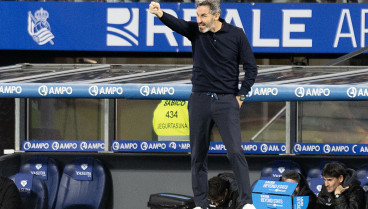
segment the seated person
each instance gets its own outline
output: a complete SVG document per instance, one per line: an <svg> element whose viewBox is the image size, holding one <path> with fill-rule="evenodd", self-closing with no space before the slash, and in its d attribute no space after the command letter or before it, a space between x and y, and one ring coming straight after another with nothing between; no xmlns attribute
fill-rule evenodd
<svg viewBox="0 0 368 209"><path fill-rule="evenodd" d="M207 208L226 209L233 209L242 208L242 205L240 205L240 200L238 197L238 188L233 174L231 173L221 173L214 177L213 177L208 181L209 191L208 195L209 199L209 207Z"/></svg>
<svg viewBox="0 0 368 209"><path fill-rule="evenodd" d="M294 170L287 170L289 171L285 171L280 178L280 181L296 183L298 183L297 188L296 186L294 193L293 192L292 196L309 196L309 198L308 209L315 209L315 206L317 198L313 191L310 189L308 184L304 176Z"/></svg>
<svg viewBox="0 0 368 209"><path fill-rule="evenodd" d="M325 165L322 171L322 176L325 183L322 187L321 191L318 196L316 208L321 209L364 209L364 190L360 185L360 181L358 180L356 172L352 169L345 169L340 163L333 162Z"/></svg>

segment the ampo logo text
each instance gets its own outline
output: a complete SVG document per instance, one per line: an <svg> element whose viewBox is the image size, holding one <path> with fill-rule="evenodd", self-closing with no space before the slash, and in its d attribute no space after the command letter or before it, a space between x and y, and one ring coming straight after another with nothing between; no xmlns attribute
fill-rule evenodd
<svg viewBox="0 0 368 209"><path fill-rule="evenodd" d="M324 145L323 148L324 153L330 153L331 152L331 148L330 145L326 144L328 145Z"/></svg>
<svg viewBox="0 0 368 209"><path fill-rule="evenodd" d="M20 86L0 86L0 93L7 94L11 94L15 93L19 94L22 93L22 87Z"/></svg>
<svg viewBox="0 0 368 209"><path fill-rule="evenodd" d="M54 95L62 95L66 94L71 95L73 91L71 86L64 86L56 87L54 86L48 87L45 85L43 85L38 88L38 92L41 96Z"/></svg>
<svg viewBox="0 0 368 209"><path fill-rule="evenodd" d="M319 96L317 97L324 96L329 96L330 94L330 89L328 88L309 88L299 87L295 89L295 95L300 98L306 96Z"/></svg>
<svg viewBox="0 0 368 209"><path fill-rule="evenodd" d="M24 150L29 150L31 147L31 143L29 142L25 142L23 146Z"/></svg>
<svg viewBox="0 0 368 209"><path fill-rule="evenodd" d="M26 142L23 144L23 148L25 151L32 150L45 150L49 149L49 144L45 142L36 142L32 143L30 142Z"/></svg>
<svg viewBox="0 0 368 209"><path fill-rule="evenodd" d="M119 150L119 146L120 148L119 143L120 142L113 142L112 147L113 150L115 151Z"/></svg>
<svg viewBox="0 0 368 209"><path fill-rule="evenodd" d="M300 144L296 144L294 147L294 151L297 152L301 152L302 148Z"/></svg>
<svg viewBox="0 0 368 209"><path fill-rule="evenodd" d="M153 87L146 86L142 86L140 89L140 91L141 95L145 96L152 95L164 95L168 94L170 95L174 95L175 91L175 88L173 87L161 86L163 87L157 87L151 86Z"/></svg>
<svg viewBox="0 0 368 209"><path fill-rule="evenodd" d="M170 148L175 149L177 148L175 147L177 147L175 142L171 142L169 145Z"/></svg>
<svg viewBox="0 0 368 209"><path fill-rule="evenodd" d="M348 97L353 98L358 97L356 96L361 97L368 97L368 89L366 88L362 88L350 87L347 91L347 93L346 91Z"/></svg>
<svg viewBox="0 0 368 209"><path fill-rule="evenodd" d="M149 86L142 86L140 89L140 91L141 95L146 96L148 96L150 91L150 90Z"/></svg>
<svg viewBox="0 0 368 209"><path fill-rule="evenodd" d="M59 148L59 143L57 142L53 142L52 145L52 149L54 150L58 150Z"/></svg>
<svg viewBox="0 0 368 209"><path fill-rule="evenodd" d="M146 150L148 149L148 143L146 142L142 142L140 146L141 146L141 150L145 151Z"/></svg>
<svg viewBox="0 0 368 209"><path fill-rule="evenodd" d="M87 142L83 142L80 144L80 148L83 152L83 150L87 150L88 149L88 145Z"/></svg>
<svg viewBox="0 0 368 209"><path fill-rule="evenodd" d="M347 91L347 95L351 98L355 98L357 94L357 89L354 87L350 87Z"/></svg>
<svg viewBox="0 0 368 209"><path fill-rule="evenodd" d="M278 94L278 89L276 88L262 88L258 87L256 88L252 88L249 94L247 95L251 96L253 95L255 96L257 95L262 96L277 96Z"/></svg>
<svg viewBox="0 0 368 209"><path fill-rule="evenodd" d="M268 147L267 144L262 144L260 148L261 152L267 152L268 151Z"/></svg>
<svg viewBox="0 0 368 209"><path fill-rule="evenodd" d="M93 87L92 85L89 89L89 94L92 96L97 96L98 94L98 88L95 84Z"/></svg>
<svg viewBox="0 0 368 209"><path fill-rule="evenodd" d="M304 97L305 91L306 90L302 87L298 87L297 89L296 87L295 94L297 97Z"/></svg>
<svg viewBox="0 0 368 209"><path fill-rule="evenodd" d="M46 96L48 91L48 87L44 85L43 85L39 87L38 92L41 96Z"/></svg>

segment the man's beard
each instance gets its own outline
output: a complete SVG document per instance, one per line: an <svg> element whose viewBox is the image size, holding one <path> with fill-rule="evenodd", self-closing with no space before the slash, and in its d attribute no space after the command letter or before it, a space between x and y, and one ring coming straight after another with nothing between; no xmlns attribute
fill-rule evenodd
<svg viewBox="0 0 368 209"><path fill-rule="evenodd" d="M198 25L199 31L202 33L206 33L211 30L214 26L214 22L212 22L209 26L203 25L205 26L207 26L203 29L202 30L200 26L201 24Z"/></svg>

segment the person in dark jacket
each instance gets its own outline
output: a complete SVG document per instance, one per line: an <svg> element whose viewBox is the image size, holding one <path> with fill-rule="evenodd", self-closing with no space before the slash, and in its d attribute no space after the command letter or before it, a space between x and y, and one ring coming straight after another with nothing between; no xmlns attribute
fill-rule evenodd
<svg viewBox="0 0 368 209"><path fill-rule="evenodd" d="M186 37L191 42L193 59L192 82L192 91L188 101L188 108L190 132L192 187L196 209L206 209L208 195L208 170L207 161L212 129L216 124L227 151L227 155L237 181L239 194L244 209L255 209L252 198L248 164L245 158L244 151L241 146L240 108L254 83L258 72L255 58L251 47L243 29L226 22L221 16L220 0L195 0L197 21L187 21L176 17L162 10L159 3L151 2L149 6L149 12L157 16L161 22L174 31ZM239 67L241 63L244 74L239 90Z"/></svg>
<svg viewBox="0 0 368 209"><path fill-rule="evenodd" d="M209 200L209 207L207 208L213 209L211 208L222 209L235 209L242 208L241 202L239 198L238 189L236 181L234 177L234 174L230 173L221 173L216 176L209 179L208 184L209 190L208 194Z"/></svg>
<svg viewBox="0 0 368 209"><path fill-rule="evenodd" d="M298 183L298 185L295 190L292 196L307 196L309 197L309 201L307 209L315 209L317 198L313 191L310 188L304 176L296 171L294 170L287 170L289 171L285 171L280 178L280 181L289 182Z"/></svg>
<svg viewBox="0 0 368 209"><path fill-rule="evenodd" d="M21 203L21 199L18 188L17 187L15 183L10 179L6 177L2 177L1 175L0 180L0 209L22 209Z"/></svg>
<svg viewBox="0 0 368 209"><path fill-rule="evenodd" d="M317 203L317 209L364 209L365 205L364 191L360 184L361 184L357 177L356 172L352 169L346 169L339 163L334 162L326 164L322 171L322 176L325 183L322 187L321 191L318 196Z"/></svg>

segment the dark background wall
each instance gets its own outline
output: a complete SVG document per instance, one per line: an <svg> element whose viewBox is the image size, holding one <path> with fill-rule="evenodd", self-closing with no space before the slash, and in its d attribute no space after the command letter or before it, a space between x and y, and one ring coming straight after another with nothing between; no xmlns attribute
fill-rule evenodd
<svg viewBox="0 0 368 209"><path fill-rule="evenodd" d="M4 149L14 149L14 127L15 123L14 118L14 98L0 98L0 155L2 155Z"/></svg>

